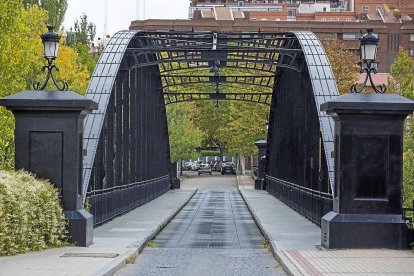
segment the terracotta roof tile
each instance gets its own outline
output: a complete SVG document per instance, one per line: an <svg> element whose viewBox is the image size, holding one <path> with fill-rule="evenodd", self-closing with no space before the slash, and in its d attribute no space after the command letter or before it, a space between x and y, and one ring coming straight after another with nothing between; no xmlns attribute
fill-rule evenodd
<svg viewBox="0 0 414 276"><path fill-rule="evenodd" d="M371 76L375 85L378 85L383 84L388 85L388 79L390 75L389 73L379 73L375 74L371 74ZM358 79L356 82L357 84L361 84L364 82L366 75L366 73L362 73L358 75ZM371 86L371 85L368 79L367 86Z"/></svg>

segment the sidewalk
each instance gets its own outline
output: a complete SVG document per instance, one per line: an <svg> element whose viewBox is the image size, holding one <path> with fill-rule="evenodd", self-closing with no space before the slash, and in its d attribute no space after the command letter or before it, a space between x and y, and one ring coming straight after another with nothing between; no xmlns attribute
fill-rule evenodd
<svg viewBox="0 0 414 276"><path fill-rule="evenodd" d="M273 253L283 266L286 272L290 275L389 275L414 275L414 252L409 250L389 250L385 249L367 250L325 250L315 246L320 244L321 229L265 191L254 190L253 180L248 176L238 176L238 181L240 192L262 232L270 242Z"/></svg>
<svg viewBox="0 0 414 276"><path fill-rule="evenodd" d="M185 189L181 190L172 190L152 201L95 229L94 230L94 244L87 248L77 247L66 247L20 255L0 258L0 275L54 275L111 275L128 261L134 259L144 247L146 243L156 235L192 197L196 191L195 189Z"/></svg>

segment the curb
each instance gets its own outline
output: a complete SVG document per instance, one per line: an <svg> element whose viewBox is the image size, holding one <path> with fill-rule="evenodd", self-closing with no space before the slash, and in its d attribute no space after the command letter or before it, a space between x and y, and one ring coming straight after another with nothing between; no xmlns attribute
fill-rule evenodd
<svg viewBox="0 0 414 276"><path fill-rule="evenodd" d="M277 250L276 245L272 238L266 230L262 225L259 218L258 217L254 211L250 204L246 199L242 191L239 186L239 180L237 175L236 178L238 190L239 192L250 212L256 224L265 238L268 240L270 245L271 251L276 260L279 261L282 266L284 271L290 276L303 275L295 265L289 259L284 253L283 251L279 250Z"/></svg>
<svg viewBox="0 0 414 276"><path fill-rule="evenodd" d="M112 275L127 264L127 261L136 258L144 248L147 243L152 239L172 220L178 213L183 208L184 208L198 190L199 189L195 189L188 197L183 204L180 205L155 229L145 238L141 241L139 243L138 247L116 258L110 263L91 275L98 276L108 276Z"/></svg>

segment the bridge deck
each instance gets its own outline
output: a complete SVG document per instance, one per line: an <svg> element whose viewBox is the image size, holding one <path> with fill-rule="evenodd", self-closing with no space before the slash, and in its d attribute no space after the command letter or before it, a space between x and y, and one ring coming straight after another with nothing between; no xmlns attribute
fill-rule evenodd
<svg viewBox="0 0 414 276"><path fill-rule="evenodd" d="M286 275L273 257L270 251L265 247L264 238L254 221L245 203L235 187L235 178L231 176L214 176L195 178L184 181L184 187L195 185L200 189L192 199L168 225L161 231L144 251L138 257L135 264L127 266L116 275Z"/></svg>

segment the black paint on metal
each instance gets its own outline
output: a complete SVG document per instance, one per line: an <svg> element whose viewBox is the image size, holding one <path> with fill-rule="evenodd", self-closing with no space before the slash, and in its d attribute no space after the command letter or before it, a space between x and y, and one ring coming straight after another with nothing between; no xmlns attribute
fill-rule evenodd
<svg viewBox="0 0 414 276"><path fill-rule="evenodd" d="M331 155L333 148L333 124L331 118L319 110L319 105L338 95L336 85L328 60L318 39L311 32L281 33L227 33L159 32L119 32L111 40L101 56L88 88L87 97L99 103L99 110L87 116L85 123L84 143L85 149L83 183L83 198L90 197L96 225L145 202L170 189L170 167L168 130L165 106L172 103L199 100L234 100L271 105L268 141L266 172L270 179L278 179L268 182L268 191L276 196L281 197L280 187L274 187L275 183L291 183L301 191L314 191L308 195L313 203L324 204L324 198L317 199L316 194L321 193L328 196L332 191L333 181L333 163ZM220 69L220 76L207 75L213 65ZM296 201L290 197L285 197L291 206ZM241 86L229 93L233 84ZM311 219L319 222L312 210ZM308 206L303 206L297 210L305 210ZM239 69L237 75L233 69ZM199 87L204 84L204 90Z"/></svg>

